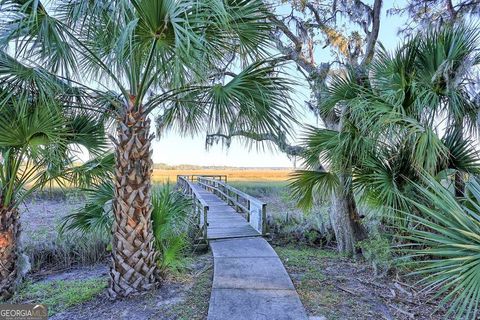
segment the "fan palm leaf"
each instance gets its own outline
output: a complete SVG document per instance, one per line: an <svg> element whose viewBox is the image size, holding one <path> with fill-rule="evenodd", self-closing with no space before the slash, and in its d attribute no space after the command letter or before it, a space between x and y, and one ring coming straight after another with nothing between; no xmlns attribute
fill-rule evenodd
<svg viewBox="0 0 480 320"><path fill-rule="evenodd" d="M27 196L50 181L58 178L75 165L77 148L81 145L92 154L100 154L106 147L104 127L99 121L97 114L78 108L83 102L83 90L78 90L58 77L39 67L32 67L21 63L1 50L0 57L0 225L0 237L4 243L0 249L0 299L6 299L12 295L17 281L18 272L17 263L19 254L18 243L20 235L20 214L18 206Z"/></svg>
<svg viewBox="0 0 480 320"><path fill-rule="evenodd" d="M415 273L425 277L421 280L428 290L434 290L442 297L441 306L450 302L449 315L454 314L456 319L476 319L478 315L478 309L480 301L480 259L478 253L480 249L480 208L478 204L480 200L480 184L473 179L466 185L470 195L463 204L457 201L452 193L431 178L426 186L417 185L416 190L425 201L407 199L422 213L422 217L414 214L409 214L418 227L406 230L409 235L404 238L414 245L422 244L421 249L403 249L409 256L423 259L415 262L417 266Z"/></svg>

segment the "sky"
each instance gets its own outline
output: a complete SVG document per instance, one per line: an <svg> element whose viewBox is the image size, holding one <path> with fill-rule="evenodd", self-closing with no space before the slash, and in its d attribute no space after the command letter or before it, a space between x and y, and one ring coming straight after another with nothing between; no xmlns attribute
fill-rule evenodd
<svg viewBox="0 0 480 320"><path fill-rule="evenodd" d="M158 163L165 163L169 165L189 164L207 166L261 167L293 167L295 161L273 147L265 147L247 146L239 139L233 139L231 145L227 148L221 144L211 146L207 151L205 147L205 136L201 135L194 137L182 137L174 132L168 132L153 142L153 162ZM398 28L405 23L405 17L399 16L387 16L386 11L394 5L401 6L404 1L394 0L386 0L382 9L382 16L380 24L380 31L378 40L389 50L393 50L402 40L397 34ZM310 93L308 88L300 87L294 96L300 115L300 123L314 124L318 123L313 114L309 113L304 105L303 101L308 100ZM315 61L330 61L331 55L327 49L320 52L315 52ZM296 136L301 136L301 128L296 128ZM297 142L292 139L292 143Z"/></svg>

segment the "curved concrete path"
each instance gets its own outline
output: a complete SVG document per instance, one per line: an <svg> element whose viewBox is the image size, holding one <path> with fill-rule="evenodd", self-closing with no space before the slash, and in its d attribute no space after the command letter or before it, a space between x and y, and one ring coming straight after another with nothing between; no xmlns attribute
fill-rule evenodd
<svg viewBox="0 0 480 320"><path fill-rule="evenodd" d="M247 238L216 240L210 241L214 259L214 277L208 315L208 320L262 320L266 319L279 320L300 320L307 319L307 315L289 276L275 251L263 238L256 237L254 238Z"/></svg>
<svg viewBox="0 0 480 320"><path fill-rule="evenodd" d="M210 209L208 215L208 236L214 259L214 276L207 320L301 320L308 319L304 308L289 276L275 251L261 235L249 225L247 221L232 208L215 195L198 187L203 199L209 204Z"/></svg>

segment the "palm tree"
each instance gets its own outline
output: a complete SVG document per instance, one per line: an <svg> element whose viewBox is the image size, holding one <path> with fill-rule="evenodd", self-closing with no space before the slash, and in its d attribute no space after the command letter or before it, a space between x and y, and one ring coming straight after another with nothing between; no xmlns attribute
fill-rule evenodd
<svg viewBox="0 0 480 320"><path fill-rule="evenodd" d="M112 261L109 292L112 297L125 296L151 288L156 284L155 269L155 253L151 221L151 176L152 172L150 118L152 111L161 109L159 124L169 126L180 123L181 129L226 131L233 119L238 119L237 126L248 126L251 130L281 127L287 130L287 123L292 117L286 93L291 84L277 74L275 61L265 61L268 50L270 26L266 22L266 9L260 0L183 0L79 1L55 1L47 8L38 1L3 1L2 11L10 13L5 15L3 41L15 46L16 54L45 65L52 71L84 85L98 84L94 89L102 106L109 105L108 111L116 121L114 186L115 192L113 204L114 219Z"/></svg>
<svg viewBox="0 0 480 320"><path fill-rule="evenodd" d="M328 129L308 128L305 140L305 157L307 170L297 172L292 187L301 204L310 205L316 194L329 194L342 184L347 183L347 190L351 190L352 208L356 208L354 194L365 203L386 213L399 213L398 209L408 210L409 205L404 198L413 195L411 181L418 181L425 172L441 178L459 171L461 175L478 173L480 162L478 154L468 136L477 131L476 117L480 106L474 104L473 93L469 88L469 71L480 62L477 48L478 32L462 27L435 29L411 39L391 54L383 50L379 50L365 77L359 78L354 70L332 77L322 111L326 114L333 113L342 115L342 130L338 132ZM354 248L358 233L352 221L358 220L358 212L352 211L350 218L339 222L351 230L350 248ZM327 170L318 171L319 163L326 163ZM459 131L456 125L461 118L463 130Z"/></svg>
<svg viewBox="0 0 480 320"><path fill-rule="evenodd" d="M450 27L440 32L428 34L420 46L421 55L419 59L422 66L422 78L435 94L432 98L438 101L439 106L443 104L446 114L446 125L452 129L451 133L459 143L469 139L471 135L476 133L477 127L477 118L478 106L475 106L472 94L474 79L473 73L476 65L480 64L480 54L478 54L478 41L479 33L460 26L453 32L449 32ZM456 170L454 178L455 193L457 197L463 196L465 185L465 178L460 170Z"/></svg>
<svg viewBox="0 0 480 320"><path fill-rule="evenodd" d="M471 90L472 80L471 72L480 62L478 49L479 32L462 26L454 27L449 26L441 29L434 29L409 41L391 55L382 50L372 67L371 91L363 95L364 104L358 101L356 113L367 115L368 121L363 121L363 133L370 132L370 137L383 145L372 159L368 166L364 166L358 174L364 178L358 181L362 189L368 190L365 194L369 199L395 209L405 209L402 195L407 196L412 194L412 187L409 181L418 181L425 172L440 179L450 178L454 181L453 188L457 196L462 196L463 192L461 177L479 173L480 160L473 139L478 129L477 115L480 107L475 100L475 92Z"/></svg>
<svg viewBox="0 0 480 320"><path fill-rule="evenodd" d="M76 166L78 147L83 146L93 155L98 155L107 146L101 117L78 107L82 105L81 93L42 69L22 64L4 52L0 50L0 300L5 300L13 294L18 276L19 242L20 236L20 213L18 207L31 193L51 181L65 182L65 178L71 178L81 175L81 166ZM70 184L77 182L69 179Z"/></svg>
<svg viewBox="0 0 480 320"><path fill-rule="evenodd" d="M292 196L298 200L299 207L309 209L317 198L331 199L330 218L335 235L338 251L350 255L357 253L356 243L367 238L367 232L361 221L361 216L355 196L354 183L354 172L357 165L365 160L365 155L371 151L372 143L368 137L362 134L356 124L351 118L352 107L355 104L349 102L357 98L366 82L363 69L350 68L343 72L332 76L329 80L329 87L325 90L324 99L320 105L320 111L323 117L332 117L339 118L337 127L321 128L309 126L305 128L305 136L303 140L304 149L301 156L304 160L304 170L297 170L293 175L291 184Z"/></svg>

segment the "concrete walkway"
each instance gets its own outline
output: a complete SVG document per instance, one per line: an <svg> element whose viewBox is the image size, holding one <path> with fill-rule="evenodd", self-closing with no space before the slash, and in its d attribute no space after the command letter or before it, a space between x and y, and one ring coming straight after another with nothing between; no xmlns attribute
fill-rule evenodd
<svg viewBox="0 0 480 320"><path fill-rule="evenodd" d="M263 238L256 237L254 238L228 239L210 241L214 259L214 278L208 314L208 320L262 320L266 319L285 320L289 319L296 320L307 319L307 315L290 278L275 251Z"/></svg>
<svg viewBox="0 0 480 320"><path fill-rule="evenodd" d="M218 197L202 189L197 189L210 208L208 216L208 236L214 259L214 277L208 313L208 320L301 320L308 319L306 313L290 278L278 256L266 240L262 238L258 232L250 226L246 220Z"/></svg>

